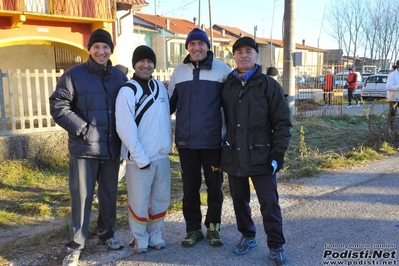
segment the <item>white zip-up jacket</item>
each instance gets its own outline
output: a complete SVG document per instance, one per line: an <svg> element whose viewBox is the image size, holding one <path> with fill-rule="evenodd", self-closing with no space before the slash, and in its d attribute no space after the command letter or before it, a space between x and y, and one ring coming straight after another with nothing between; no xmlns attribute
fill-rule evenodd
<svg viewBox="0 0 399 266"><path fill-rule="evenodd" d="M387 99L390 101L399 101L399 72L397 69L389 74L386 85L387 93Z"/></svg>
<svg viewBox="0 0 399 266"><path fill-rule="evenodd" d="M143 89L135 79L130 79L119 91L116 101L116 129L119 136L122 141L121 152L121 157L126 160L126 164L137 164L139 168L145 167L152 161L168 157L172 150L172 137L170 121L170 110L168 98L168 92L164 85L159 81L151 78L148 82L148 88Z"/></svg>

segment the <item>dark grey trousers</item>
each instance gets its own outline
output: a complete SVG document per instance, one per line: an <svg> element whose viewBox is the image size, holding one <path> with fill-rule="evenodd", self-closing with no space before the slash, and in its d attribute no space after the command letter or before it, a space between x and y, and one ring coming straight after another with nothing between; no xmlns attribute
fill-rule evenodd
<svg viewBox="0 0 399 266"><path fill-rule="evenodd" d="M71 211L70 240L66 245L69 253L80 254L81 250L84 249L86 238L87 238L94 192L96 183L98 181L98 207L99 211L97 220L98 236L100 240L107 240L113 236L115 230L117 193L118 175L120 162L119 157L112 160L84 159L78 158L71 155L69 165L69 186L71 201Z"/></svg>

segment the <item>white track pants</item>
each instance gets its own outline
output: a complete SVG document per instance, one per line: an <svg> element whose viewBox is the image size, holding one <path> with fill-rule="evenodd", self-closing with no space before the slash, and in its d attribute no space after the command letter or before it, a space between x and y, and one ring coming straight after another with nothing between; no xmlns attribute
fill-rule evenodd
<svg viewBox="0 0 399 266"><path fill-rule="evenodd" d="M138 248L145 248L156 245L165 244L161 232L164 226L164 219L170 203L170 163L169 158L160 159L151 162L151 166L149 170L140 170L136 164L127 164L126 169L126 178L128 193L128 215L130 229L133 236L138 245Z"/></svg>

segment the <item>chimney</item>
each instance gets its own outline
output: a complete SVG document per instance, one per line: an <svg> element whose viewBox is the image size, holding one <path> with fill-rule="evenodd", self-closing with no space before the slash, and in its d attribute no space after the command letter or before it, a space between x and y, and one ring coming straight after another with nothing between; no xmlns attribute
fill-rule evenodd
<svg viewBox="0 0 399 266"><path fill-rule="evenodd" d="M305 39L302 40L302 45L305 46Z"/></svg>
<svg viewBox="0 0 399 266"><path fill-rule="evenodd" d="M200 26L201 30L205 31L205 24L201 24L201 28Z"/></svg>
<svg viewBox="0 0 399 266"><path fill-rule="evenodd" d="M225 29L222 29L221 34L223 36L225 36Z"/></svg>
<svg viewBox="0 0 399 266"><path fill-rule="evenodd" d="M194 17L193 20L194 25L197 25L197 17Z"/></svg>
<svg viewBox="0 0 399 266"><path fill-rule="evenodd" d="M170 30L170 19L166 19L166 29L169 30Z"/></svg>

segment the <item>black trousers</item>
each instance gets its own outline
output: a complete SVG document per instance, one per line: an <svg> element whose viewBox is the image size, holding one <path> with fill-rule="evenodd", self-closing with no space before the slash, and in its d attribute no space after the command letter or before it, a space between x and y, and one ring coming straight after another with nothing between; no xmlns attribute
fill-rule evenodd
<svg viewBox="0 0 399 266"><path fill-rule="evenodd" d="M223 199L223 176L220 169L221 149L178 149L182 173L183 189L183 213L186 223L186 232L189 232L201 229L202 216L200 206L200 191L202 180L201 168L203 169L204 177L207 188L207 203L208 207L205 220L205 225L208 229L210 223L221 223L221 214Z"/></svg>
<svg viewBox="0 0 399 266"><path fill-rule="evenodd" d="M388 120L388 125L390 130L393 123L394 125L394 119L396 115L397 110L399 107L399 102L393 101L389 101L389 105Z"/></svg>
<svg viewBox="0 0 399 266"><path fill-rule="evenodd" d="M359 100L354 96L354 93L355 89L353 88L348 88L348 104L351 105L351 102L353 98L356 102L356 104L357 104Z"/></svg>
<svg viewBox="0 0 399 266"><path fill-rule="evenodd" d="M283 232L281 209L279 203L279 198L277 190L277 186L276 175L265 174L251 177L238 177L234 175L228 175L229 184L235 213L238 231L245 237L255 237L256 233L256 228L251 216L250 199L250 191L249 178L251 178L253 185L255 189L260 206L260 210L263 220L264 229L267 236L267 244L270 249L275 249L285 245L285 240Z"/></svg>
<svg viewBox="0 0 399 266"><path fill-rule="evenodd" d="M323 96L325 104L331 105L331 101L333 94L333 89L331 88L330 90L326 89L328 90L324 90Z"/></svg>

